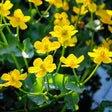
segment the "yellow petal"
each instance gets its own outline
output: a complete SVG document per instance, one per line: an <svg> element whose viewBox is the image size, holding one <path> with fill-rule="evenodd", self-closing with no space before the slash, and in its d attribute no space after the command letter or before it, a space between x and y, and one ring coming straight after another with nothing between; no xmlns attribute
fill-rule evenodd
<svg viewBox="0 0 112 112"><path fill-rule="evenodd" d="M50 65L46 67L47 72L51 73L52 72L56 69L56 65L54 64L50 64Z"/></svg>
<svg viewBox="0 0 112 112"><path fill-rule="evenodd" d="M36 67L29 67L28 70L29 73L37 73L38 72L38 68Z"/></svg>
<svg viewBox="0 0 112 112"><path fill-rule="evenodd" d="M38 67L41 63L42 65L42 59L40 58L36 58L33 63L33 66L36 67Z"/></svg>
<svg viewBox="0 0 112 112"><path fill-rule="evenodd" d="M68 62L66 58L62 56L60 59L61 62L65 64L68 64Z"/></svg>
<svg viewBox="0 0 112 112"><path fill-rule="evenodd" d="M80 56L77 60L77 63L81 63L84 59L84 55Z"/></svg>
<svg viewBox="0 0 112 112"><path fill-rule="evenodd" d="M1 76L1 79L7 81L11 80L11 76L9 74L5 73Z"/></svg>
<svg viewBox="0 0 112 112"><path fill-rule="evenodd" d="M39 78L44 77L46 75L46 71L41 71L39 72L35 75Z"/></svg>
<svg viewBox="0 0 112 112"><path fill-rule="evenodd" d="M109 24L108 26L108 30L112 33L112 28Z"/></svg>
<svg viewBox="0 0 112 112"><path fill-rule="evenodd" d="M11 86L14 86L16 88L20 88L22 85L23 84L19 81L15 81L11 83Z"/></svg>
<svg viewBox="0 0 112 112"><path fill-rule="evenodd" d="M14 17L16 17L20 18L24 17L24 16L21 9L16 9L14 12Z"/></svg>
<svg viewBox="0 0 112 112"><path fill-rule="evenodd" d="M27 29L27 25L23 22L20 22L19 25L20 25L20 29L24 30Z"/></svg>
<svg viewBox="0 0 112 112"><path fill-rule="evenodd" d="M29 16L24 16L23 21L24 22L28 22L29 21L31 17Z"/></svg>
<svg viewBox="0 0 112 112"><path fill-rule="evenodd" d="M53 63L53 59L52 55L47 56L44 60L44 62L47 66L48 65Z"/></svg>
<svg viewBox="0 0 112 112"><path fill-rule="evenodd" d="M25 80L27 76L27 73L23 73L25 74L22 74L19 76L19 80Z"/></svg>

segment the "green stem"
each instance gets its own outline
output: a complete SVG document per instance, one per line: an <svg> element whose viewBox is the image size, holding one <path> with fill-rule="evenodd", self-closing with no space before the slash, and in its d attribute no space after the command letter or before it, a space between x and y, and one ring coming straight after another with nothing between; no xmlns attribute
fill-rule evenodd
<svg viewBox="0 0 112 112"><path fill-rule="evenodd" d="M94 36L95 32L93 30L92 34L91 43L90 49L90 53L93 49L93 48Z"/></svg>
<svg viewBox="0 0 112 112"><path fill-rule="evenodd" d="M40 23L40 21L47 13L51 7L53 5L49 5L49 6L43 14L44 15L40 15L42 16L34 23L32 24L37 24L39 21Z"/></svg>
<svg viewBox="0 0 112 112"><path fill-rule="evenodd" d="M2 24L3 12L3 6L4 0L2 0L1 12L1 17L0 24Z"/></svg>
<svg viewBox="0 0 112 112"><path fill-rule="evenodd" d="M47 81L47 94L49 91L49 82L48 75L46 75Z"/></svg>
<svg viewBox="0 0 112 112"><path fill-rule="evenodd" d="M65 112L67 107L68 103L66 103L60 112Z"/></svg>
<svg viewBox="0 0 112 112"><path fill-rule="evenodd" d="M29 6L30 16L31 18L29 22L30 26L29 24L29 36L31 39L32 29L32 21L33 17L32 12L32 6L31 2L29 2Z"/></svg>
<svg viewBox="0 0 112 112"><path fill-rule="evenodd" d="M19 26L17 26L16 32L18 41L20 41L19 36Z"/></svg>
<svg viewBox="0 0 112 112"><path fill-rule="evenodd" d="M19 64L14 54L15 53L11 53L11 55L14 61L17 68L20 72L21 74L21 68L20 70Z"/></svg>
<svg viewBox="0 0 112 112"><path fill-rule="evenodd" d="M81 79L81 82L85 81L84 80L87 76L90 71L90 68L87 68L85 72L84 73L84 74Z"/></svg>
<svg viewBox="0 0 112 112"><path fill-rule="evenodd" d="M101 0L101 4L103 4L103 0Z"/></svg>
<svg viewBox="0 0 112 112"><path fill-rule="evenodd" d="M3 20L9 33L12 34L11 30L10 29L7 24L6 20L3 16Z"/></svg>
<svg viewBox="0 0 112 112"><path fill-rule="evenodd" d="M41 18L41 14L38 8L39 7L35 5L35 7L37 11L37 12Z"/></svg>
<svg viewBox="0 0 112 112"><path fill-rule="evenodd" d="M29 66L28 63L27 59L23 57L25 64L26 68L28 69Z"/></svg>
<svg viewBox="0 0 112 112"><path fill-rule="evenodd" d="M84 85L94 74L99 66L99 64L97 64L95 68L92 72L88 77L88 78L84 80L81 84L82 85Z"/></svg>
<svg viewBox="0 0 112 112"><path fill-rule="evenodd" d="M5 45L8 46L8 43L3 32L0 30L1 35Z"/></svg>
<svg viewBox="0 0 112 112"><path fill-rule="evenodd" d="M64 56L65 50L65 43L64 41L62 52L61 56ZM61 65L61 61L60 60L57 68L56 73L58 73Z"/></svg>
<svg viewBox="0 0 112 112"><path fill-rule="evenodd" d="M28 92L20 88L18 88L20 91L26 94L36 95L40 95L40 94L44 95L48 93L44 92L46 93L36 93Z"/></svg>
<svg viewBox="0 0 112 112"><path fill-rule="evenodd" d="M77 18L75 25L75 29L76 31L77 27L80 15L81 11L81 5L79 5L79 12Z"/></svg>
<svg viewBox="0 0 112 112"><path fill-rule="evenodd" d="M78 84L79 84L79 80L76 73L74 68L72 68L75 78L75 79L77 83Z"/></svg>

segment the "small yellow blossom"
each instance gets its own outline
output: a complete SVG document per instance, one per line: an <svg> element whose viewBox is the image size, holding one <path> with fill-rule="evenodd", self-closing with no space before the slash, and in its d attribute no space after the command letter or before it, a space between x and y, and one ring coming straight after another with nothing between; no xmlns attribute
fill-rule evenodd
<svg viewBox="0 0 112 112"><path fill-rule="evenodd" d="M38 41L37 40L34 44L34 47L37 51L37 53L45 53L56 50L57 49L60 47L60 43L56 41L53 42L49 41L46 37L42 39L42 42Z"/></svg>
<svg viewBox="0 0 112 112"><path fill-rule="evenodd" d="M108 40L106 41L103 37L102 42L102 47L105 47L110 50L112 46L112 40Z"/></svg>
<svg viewBox="0 0 112 112"><path fill-rule="evenodd" d="M53 59L52 55L47 56L43 61L41 58L39 58L35 59L33 63L33 66L28 68L28 72L31 73L36 73L36 76L40 78L45 76L47 72L51 73L52 72L56 69L56 66L54 62L53 64Z"/></svg>
<svg viewBox="0 0 112 112"><path fill-rule="evenodd" d="M68 15L64 12L60 13L62 14L58 13L57 13L53 16L57 19L54 21L54 25L58 25L61 26L65 25L69 25L70 23L68 19Z"/></svg>
<svg viewBox="0 0 112 112"><path fill-rule="evenodd" d="M38 6L42 4L43 3L42 0L28 0L28 1L33 3Z"/></svg>
<svg viewBox="0 0 112 112"><path fill-rule="evenodd" d="M77 16L71 15L71 22L73 23L77 20Z"/></svg>
<svg viewBox="0 0 112 112"><path fill-rule="evenodd" d="M4 73L1 77L2 80L7 81L9 81L3 84L0 84L0 87L2 87L5 86L3 87L14 86L15 88L19 88L23 85L22 84L19 80L25 80L27 76L27 73L21 74L20 73L17 69L13 69L15 70L8 72L10 73Z"/></svg>
<svg viewBox="0 0 112 112"><path fill-rule="evenodd" d="M85 5L83 5L82 4L81 9L80 15L83 15L87 13L89 11L87 10ZM74 6L73 9L73 11L77 14L79 14L79 8L78 8Z"/></svg>
<svg viewBox="0 0 112 112"><path fill-rule="evenodd" d="M64 7L62 7L64 11L68 11L69 10L69 6L67 1L64 1L63 6Z"/></svg>
<svg viewBox="0 0 112 112"><path fill-rule="evenodd" d="M84 56L83 55L78 58L73 54L71 54L66 58L62 56L60 59L61 62L65 64L66 65L62 65L62 67L69 67L73 68L77 68L81 65L77 65L80 63L84 60Z"/></svg>
<svg viewBox="0 0 112 112"><path fill-rule="evenodd" d="M98 47L97 49L93 49L93 52L88 52L88 55L93 58L94 63L101 64L102 62L107 64L112 62L111 58L109 57L112 57L112 52L110 52L107 48L103 47Z"/></svg>
<svg viewBox="0 0 112 112"><path fill-rule="evenodd" d="M58 8L62 7L63 5L62 0L45 0L45 1L50 3L48 4L54 5Z"/></svg>
<svg viewBox="0 0 112 112"><path fill-rule="evenodd" d="M76 0L77 5L78 4L81 4L85 2L85 0Z"/></svg>
<svg viewBox="0 0 112 112"><path fill-rule="evenodd" d="M1 15L1 11L2 9L2 16L6 17L7 16L11 13L10 12L9 10L13 7L13 4L8 0L6 0L4 4L0 3L0 13ZM2 8L1 10L2 6L3 4L3 10Z"/></svg>
<svg viewBox="0 0 112 112"><path fill-rule="evenodd" d="M77 29L76 31L73 25L68 25L60 26L56 25L55 27L54 25L54 31L51 31L50 33L53 37L57 37L59 42L62 43L69 39L75 34L79 31Z"/></svg>
<svg viewBox="0 0 112 112"><path fill-rule="evenodd" d="M65 48L70 47L74 47L77 42L77 38L75 37L76 38L71 38L65 41ZM62 45L63 47L63 42Z"/></svg>
<svg viewBox="0 0 112 112"><path fill-rule="evenodd" d="M88 4L88 8L90 12L95 12L97 9L97 5L93 2L92 2Z"/></svg>
<svg viewBox="0 0 112 112"><path fill-rule="evenodd" d="M18 27L19 25L21 29L24 30L27 28L27 25L24 23L27 22L30 20L30 16L24 16L24 15L21 10L22 9L17 9L14 11L14 15L11 17L6 17L10 20L10 24L14 27Z"/></svg>

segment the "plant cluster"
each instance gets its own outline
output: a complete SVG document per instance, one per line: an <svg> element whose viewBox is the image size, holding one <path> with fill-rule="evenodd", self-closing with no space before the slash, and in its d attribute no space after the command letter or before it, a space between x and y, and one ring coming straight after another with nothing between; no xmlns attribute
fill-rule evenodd
<svg viewBox="0 0 112 112"><path fill-rule="evenodd" d="M103 2L103 0L99 1L91 0L28 0L27 2L29 10L25 13L19 8L13 9L14 5L13 1L9 0L3 0L0 4L0 54L0 60L2 63L7 62L12 65L9 70L3 71L1 67L3 75L1 75L0 86L0 91L3 92L9 88L13 88L18 98L19 102L22 102L24 106L24 109L21 107L25 112L29 111L33 111L37 109L42 108L55 102L63 99L63 104L65 104L61 111L62 112L69 108L72 111L77 111L79 108L78 104L80 100L80 96L86 88L86 84L96 72L97 68L103 64L107 64L111 67L112 59L112 39L111 41L112 33L112 10L106 8L106 6ZM95 38L95 33L98 37L101 31L105 30L107 26L108 34L102 38L100 42L98 42L99 40ZM45 11L41 10L42 7L47 7ZM24 35L21 34L27 31L24 38L22 38ZM38 19L36 21L36 15L38 15ZM33 35L35 29L35 34L36 36ZM32 104L28 103L29 100Z"/></svg>

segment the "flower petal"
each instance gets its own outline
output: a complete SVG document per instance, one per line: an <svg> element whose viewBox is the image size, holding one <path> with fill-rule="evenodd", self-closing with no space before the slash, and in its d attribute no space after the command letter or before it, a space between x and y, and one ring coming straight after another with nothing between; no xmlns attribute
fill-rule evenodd
<svg viewBox="0 0 112 112"><path fill-rule="evenodd" d="M11 78L10 74L4 73L1 77L2 80L9 81Z"/></svg>

